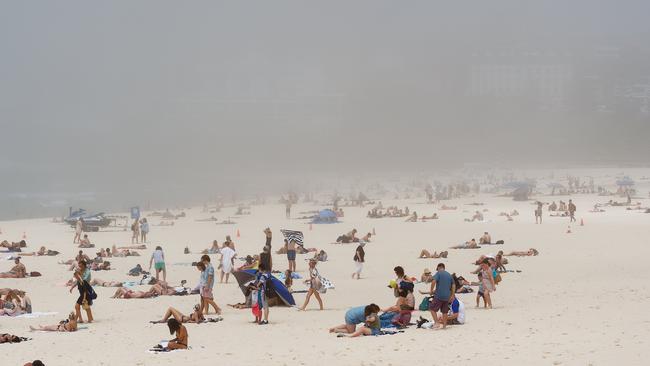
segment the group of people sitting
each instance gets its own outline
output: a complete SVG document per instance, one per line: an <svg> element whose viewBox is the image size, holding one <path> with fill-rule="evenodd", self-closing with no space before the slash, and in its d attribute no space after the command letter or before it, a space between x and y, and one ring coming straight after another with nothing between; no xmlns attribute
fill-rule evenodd
<svg viewBox="0 0 650 366"><path fill-rule="evenodd" d="M25 291L14 289L4 288L0 290L0 316L16 316L24 314L32 313L32 308L31 299L27 296Z"/></svg>
<svg viewBox="0 0 650 366"><path fill-rule="evenodd" d="M396 206L390 206L385 209L376 207L369 211L368 210L367 217L370 218L383 218L388 217L393 218L406 217L410 216L410 212L408 207L401 209Z"/></svg>
<svg viewBox="0 0 650 366"><path fill-rule="evenodd" d="M8 249L5 251L8 252L21 252L22 248L26 247L27 245L26 241L22 240L18 242L9 242L6 240L2 240L4 241L0 242L0 247Z"/></svg>

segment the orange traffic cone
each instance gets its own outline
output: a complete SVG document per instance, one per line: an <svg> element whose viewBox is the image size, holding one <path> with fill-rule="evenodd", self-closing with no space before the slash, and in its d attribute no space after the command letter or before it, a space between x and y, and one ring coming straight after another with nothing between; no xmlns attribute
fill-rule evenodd
<svg viewBox="0 0 650 366"><path fill-rule="evenodd" d="M567 233L571 233L571 228L572 227L568 226L568 229L566 233L569 234Z"/></svg>
<svg viewBox="0 0 650 366"><path fill-rule="evenodd" d="M241 230L237 229L236 236L238 238L240 238L240 231Z"/></svg>
<svg viewBox="0 0 650 366"><path fill-rule="evenodd" d="M580 226L584 226L584 220L581 218Z"/></svg>

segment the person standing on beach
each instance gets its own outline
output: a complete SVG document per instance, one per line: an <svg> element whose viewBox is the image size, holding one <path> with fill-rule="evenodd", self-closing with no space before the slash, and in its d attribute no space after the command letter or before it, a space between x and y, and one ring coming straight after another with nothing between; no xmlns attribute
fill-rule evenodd
<svg viewBox="0 0 650 366"><path fill-rule="evenodd" d="M361 241L357 247L353 259L355 263L355 271L352 275L353 280L355 277L360 280L360 274L363 268L363 265L365 261L365 252L364 250L365 242Z"/></svg>
<svg viewBox="0 0 650 366"><path fill-rule="evenodd" d="M290 219L291 213L291 207L292 205L290 200L288 198L285 204L285 208L286 218L289 219Z"/></svg>
<svg viewBox="0 0 650 366"><path fill-rule="evenodd" d="M208 315L209 312L209 306L212 305L214 309L216 314L221 314L221 310L214 300L213 292L214 282L214 268L211 264L211 260L208 254L204 254L201 258L201 262L205 265L205 269L202 273L201 282L202 286L200 290L201 302L202 306L201 311Z"/></svg>
<svg viewBox="0 0 650 366"><path fill-rule="evenodd" d="M536 224L541 224L542 222L542 206L543 206L542 202L538 201L537 203L537 207L535 211L535 214Z"/></svg>
<svg viewBox="0 0 650 366"><path fill-rule="evenodd" d="M575 218L576 206L572 201L570 198L568 204L568 209L570 217L570 222L575 222L576 220Z"/></svg>
<svg viewBox="0 0 650 366"><path fill-rule="evenodd" d="M296 270L296 244L293 240L290 242L286 239L284 240L285 244L286 253L288 261L288 268L291 272L295 272Z"/></svg>
<svg viewBox="0 0 650 366"><path fill-rule="evenodd" d="M134 243L138 244L139 242L140 231L140 227L139 223L137 219L135 219L131 226L132 234L132 244Z"/></svg>
<svg viewBox="0 0 650 366"><path fill-rule="evenodd" d="M149 268L150 272L152 266L152 262L154 263L156 274L156 280L159 280L159 274L162 270L163 274L163 281L167 282L166 281L166 270L164 254L162 248L159 246L157 246L150 259Z"/></svg>
<svg viewBox="0 0 650 366"><path fill-rule="evenodd" d="M236 252L231 248L230 244L226 242L221 250L221 261L220 265L221 269L220 279L220 283L224 283L224 274L225 276L225 283L228 283L229 276L233 269L234 264L234 260L236 256Z"/></svg>
<svg viewBox="0 0 650 366"><path fill-rule="evenodd" d="M305 301L303 305L299 310L304 311L309 302L312 295L315 296L319 304L321 310L323 310L323 302L320 295L319 291L321 291L323 285L318 271L316 268L317 260L313 259L310 259L309 264L309 287Z"/></svg>
<svg viewBox="0 0 650 366"><path fill-rule="evenodd" d="M83 323L83 321L80 310L82 306L86 310L88 322L92 324L93 316L91 309L93 299L91 295L95 293L90 284L91 273L84 260L80 260L78 269L75 271L74 276L75 282L70 286L70 294L76 285L79 292L79 297L76 302L75 309L76 318L79 323Z"/></svg>
<svg viewBox="0 0 650 366"><path fill-rule="evenodd" d="M449 310L449 306L453 299L455 291L455 284L452 276L445 269L444 263L439 263L437 266L437 272L433 277L429 293L420 291L419 293L433 295L434 298L429 307L434 323L434 328L439 328L441 325L443 329L446 328L447 322L447 318ZM442 314L442 319L439 319L437 313L439 310Z"/></svg>
<svg viewBox="0 0 650 366"><path fill-rule="evenodd" d="M75 230L75 236L73 240L74 245L75 244L80 242L81 240L81 236L83 232L83 218L79 218L76 223Z"/></svg>
<svg viewBox="0 0 650 366"><path fill-rule="evenodd" d="M148 222L146 218L143 218L139 221L141 222L140 226L141 236L141 241L142 243L146 243L147 239L147 235L149 231L149 226Z"/></svg>

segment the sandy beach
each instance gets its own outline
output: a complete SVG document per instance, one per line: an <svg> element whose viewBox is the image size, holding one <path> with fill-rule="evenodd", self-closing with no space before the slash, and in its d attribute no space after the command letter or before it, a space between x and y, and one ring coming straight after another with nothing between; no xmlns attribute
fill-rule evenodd
<svg viewBox="0 0 650 366"><path fill-rule="evenodd" d="M225 305L245 300L235 281L215 285L215 300L223 309L223 322L187 325L191 350L154 354L147 350L161 340L172 338L165 325L149 324L149 320L159 319L170 305L187 314L198 301L198 296L165 296L149 299L112 299L113 288L94 287L99 296L92 308L96 321L73 333L29 332L29 325L54 324L66 317L78 295L76 290L70 294L64 284L73 274L56 261L72 258L78 249L73 243L74 228L45 219L0 222L1 239L18 241L24 234L29 245L24 251L38 250L41 245L62 252L57 257L23 257L27 270L42 272L42 278L0 279L0 287L24 289L32 299L34 312L57 313L36 318L0 317L0 331L33 338L24 344L2 344L5 365L18 365L37 358L49 365L93 364L106 365L238 364L308 365L342 364L346 365L467 364L480 359L503 365L538 364L645 365L650 328L647 264L650 215L623 207L604 207L605 213L588 212L594 204L611 198L588 194L551 197L548 192L532 196L545 202L573 199L578 208L577 223L569 227L568 217L549 217L545 209L543 225L535 225L534 200L519 202L492 194L479 194L427 205L422 197L392 199L381 197L383 205L407 206L421 215L439 214L439 220L410 223L401 218L366 218L368 207L344 207L345 215L338 224L310 226L307 220L284 219L284 205L271 203L251 207L251 215L233 216L237 207L226 207L217 213L205 213L201 207L181 209L187 214L168 227L156 226L158 218L148 217L152 225L146 250L140 250L141 257L111 258L112 271L92 272L93 277L121 281L134 280L125 273L139 262L146 270L152 250L159 244L165 251L169 283L176 284L185 279L192 288L199 280L199 272L190 265L216 239L222 242L227 234L232 236L239 256L259 253L264 243L263 229L268 226L274 231L273 252L283 245L279 229L303 230L306 246L326 250L330 259L317 265L320 273L336 285L323 296L325 311L318 311L314 298L305 313L288 307L271 308L269 326L254 325L250 309L236 310ZM493 310L475 309L475 293L456 295L466 304L466 323L443 330L424 330L412 326L400 334L352 339L337 338L326 329L342 323L347 308L374 303L386 308L396 301L387 285L394 277L393 266L402 265L409 276L419 277L425 267L433 269L439 261L446 264L448 270L475 281L473 261L482 254L523 250L533 247L541 253L534 257L509 257L508 269L522 271L505 273L493 296ZM360 233L377 232L365 247L367 261L360 280L351 280L355 244L332 244L337 236L356 227ZM98 248L130 244L130 231L116 228L88 234ZM505 244L477 249L454 250L446 248L479 236L488 230L494 240L504 240ZM417 259L422 249L450 251L447 259ZM231 216L236 225L220 225L195 220L212 216L221 220ZM292 208L293 213L320 209L324 206L300 202ZM305 277L308 255L297 255L297 271ZM286 256L273 253L274 269L286 269ZM484 222L465 222L476 209L484 210ZM636 188L639 196L647 197L648 181L641 181ZM517 209L520 215L509 221L498 213ZM14 262L1 260L0 271L8 271ZM430 317L428 312L415 311L413 318ZM646 208L650 203L647 198L633 199ZM458 206L458 210L439 210L440 205ZM294 294L297 304L303 303L305 294ZM415 290L427 290L430 285L418 283ZM304 289L304 285L296 281L294 290ZM192 254L182 254L187 245ZM422 300L422 295L416 295L416 305ZM93 249L84 250L92 257Z"/></svg>

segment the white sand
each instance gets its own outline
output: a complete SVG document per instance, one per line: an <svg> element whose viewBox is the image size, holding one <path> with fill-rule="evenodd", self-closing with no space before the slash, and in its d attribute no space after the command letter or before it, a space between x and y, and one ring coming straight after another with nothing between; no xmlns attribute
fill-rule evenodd
<svg viewBox="0 0 650 366"><path fill-rule="evenodd" d="M606 213L587 213L594 203L609 199L590 195L572 195L578 207L578 220L584 219L586 226L572 225L572 233L567 235L568 218L546 218L543 225L534 225L532 202L515 202L509 199L485 195L443 202L459 206L459 211L442 211L421 203L422 199L382 202L388 204L407 205L421 215L439 212L440 220L405 224L404 219L366 219L367 208L346 208L344 222L336 225L314 225L311 232L304 220L284 220L284 205L252 206L252 215L236 218L237 225L227 226L193 220L214 215L223 220L236 209L228 208L217 214L203 214L199 208L184 211L189 215L170 227L151 226L149 249L141 251L142 257L112 258L113 272L93 272L93 276L106 280L129 280L125 273L139 262L146 268L154 245L163 245L167 259L168 279L173 285L185 278L191 286L199 281L195 267L174 265L198 260L199 254L183 255L183 248L188 244L194 253L209 247L213 238L222 242L226 235L233 235L239 255L259 253L264 243L263 227L270 226L274 233L274 250L282 245L280 228L304 230L308 246L326 249L331 260L319 264L320 273L335 282L337 289L324 294L325 311L317 311L315 298L305 313L289 308L272 308L268 327L253 325L250 310L234 310L225 305L244 300L235 280L215 286L215 299L224 310L224 321L217 324L187 325L192 350L154 355L146 351L160 340L172 338L164 325L151 325L147 321L160 318L170 304L187 314L199 296L122 300L111 299L114 288L96 288L99 297L92 309L97 322L73 334L28 332L29 325L54 324L70 311L78 295L76 288L71 295L62 284L72 276L57 260L72 258L78 249L72 244L73 230L65 225L51 223L49 219L0 222L1 239L18 241L25 231L30 251L44 245L64 253L56 257L23 258L28 270L40 271L44 277L16 280L0 278L0 287L24 288L32 298L34 311L59 313L35 319L0 317L0 331L35 338L22 344L2 344L2 365L16 365L39 358L48 365L152 365L193 364L348 365L466 364L479 361L488 364L553 364L636 365L647 364L650 329L648 272L650 215L619 207L606 209ZM494 240L503 239L507 244L475 250L448 250L447 269L473 279L471 262L481 254L538 248L539 257L512 258L508 269L521 269L522 273L507 273L493 296L494 310L474 309L475 294L458 295L467 306L467 324L442 331L410 329L399 335L340 340L327 332L327 328L342 323L347 308L374 302L384 307L394 304L392 292L386 288L394 266L403 265L409 275L419 276L425 266L434 269L439 260L416 258L421 248L438 251L473 237L478 238L483 231L490 231ZM378 235L366 246L367 262L360 281L349 279L353 269L352 257L356 245L330 245L336 237L354 227L362 234L375 228ZM89 233L92 241L101 247L130 243L130 231ZM485 223L469 223L462 221L476 208L465 203L486 202ZM497 213L516 209L522 214L509 223ZM286 269L286 256L274 254L274 269ZM293 208L293 213L321 208L301 203ZM298 270L305 275L305 256L298 256ZM1 260L0 271L8 270L14 262ZM570 197L540 197L547 201L565 199ZM305 295L297 293L296 300L301 304ZM151 224L159 223L157 218L149 217ZM639 187L645 198L648 189ZM648 198L642 200L644 206L650 205ZM429 287L419 283L417 290ZM242 238L234 237L238 228Z"/></svg>

